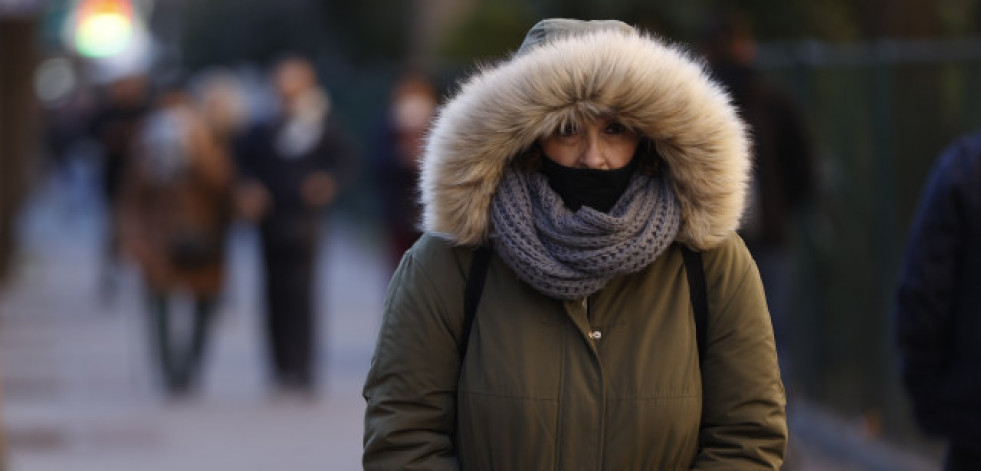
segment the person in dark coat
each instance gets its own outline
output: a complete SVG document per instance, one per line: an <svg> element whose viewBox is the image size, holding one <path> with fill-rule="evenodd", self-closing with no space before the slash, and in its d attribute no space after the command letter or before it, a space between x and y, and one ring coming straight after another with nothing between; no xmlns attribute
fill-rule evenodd
<svg viewBox="0 0 981 471"><path fill-rule="evenodd" d="M709 64L713 77L720 81L732 95L733 102L749 126L753 137L753 169L748 206L739 232L745 241L760 269L779 347L786 341L789 303L793 294L794 276L790 253L794 217L804 209L814 193L816 179L812 146L803 113L791 97L765 79L756 67L756 42L749 27L734 15L722 14L706 24L700 46Z"/></svg>
<svg viewBox="0 0 981 471"><path fill-rule="evenodd" d="M146 77L140 73L118 78L107 85L88 126L89 134L99 146L102 157L101 174L103 195L107 213L109 230L103 247L100 271L100 295L108 300L115 296L117 281L115 271L119 256L119 239L116 217L123 185L123 176L135 137L144 118L150 109L150 92Z"/></svg>
<svg viewBox="0 0 981 471"><path fill-rule="evenodd" d="M315 384L314 371L315 319L313 314L311 291L318 243L320 239L323 210L336 196L342 177L348 170L349 152L332 116L328 95L319 85L312 65L303 59L291 58L278 63L272 75L281 103L281 110L272 120L257 125L244 136L236 147L241 180L237 196L240 213L259 224L262 255L266 276L265 285L268 337L275 382L283 388L311 391Z"/></svg>
<svg viewBox="0 0 981 471"><path fill-rule="evenodd" d="M981 133L959 140L941 154L929 177L910 233L897 295L897 332L902 361L902 380L911 399L916 420L924 432L949 440L949 446L945 467L947 471L981 469L981 364L981 277L981 169Z"/></svg>

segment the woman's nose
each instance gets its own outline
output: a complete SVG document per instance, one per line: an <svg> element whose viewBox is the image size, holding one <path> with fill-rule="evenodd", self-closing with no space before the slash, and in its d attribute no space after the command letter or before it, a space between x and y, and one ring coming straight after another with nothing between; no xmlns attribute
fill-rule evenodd
<svg viewBox="0 0 981 471"><path fill-rule="evenodd" d="M584 168L597 169L605 168L606 162L603 153L601 140L591 135L586 135L585 144L581 158L581 164Z"/></svg>

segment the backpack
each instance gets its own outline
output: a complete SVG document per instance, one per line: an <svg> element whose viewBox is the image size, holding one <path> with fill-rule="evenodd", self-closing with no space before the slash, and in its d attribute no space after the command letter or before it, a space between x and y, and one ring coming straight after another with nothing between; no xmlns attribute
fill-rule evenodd
<svg viewBox="0 0 981 471"><path fill-rule="evenodd" d="M475 248L465 288L463 333L459 347L459 353L461 364L466 355L473 323L482 293L493 249L485 245ZM693 308L696 331L696 340L700 363L704 357L705 335L705 325L707 321L708 309L706 286L701 253L681 245L682 253L689 286L689 294Z"/></svg>

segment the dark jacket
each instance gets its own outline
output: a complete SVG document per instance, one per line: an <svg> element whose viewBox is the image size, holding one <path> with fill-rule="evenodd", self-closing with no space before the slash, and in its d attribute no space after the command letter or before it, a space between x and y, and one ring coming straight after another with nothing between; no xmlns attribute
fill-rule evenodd
<svg viewBox="0 0 981 471"><path fill-rule="evenodd" d="M902 378L912 400L917 421L926 432L946 437L956 444L981 450L981 310L981 133L960 140L942 153L930 175L910 235L898 291L897 306L898 341L902 356Z"/></svg>
<svg viewBox="0 0 981 471"><path fill-rule="evenodd" d="M753 196L740 233L752 250L761 245L783 245L789 240L792 216L805 205L814 192L816 178L811 145L803 115L790 96L765 81L759 72L753 68L721 65L712 70L732 94L734 103L749 126L754 137Z"/></svg>
<svg viewBox="0 0 981 471"><path fill-rule="evenodd" d="M236 142L235 151L240 178L258 181L270 192L273 202L272 212L293 214L304 212L309 209L304 202L301 194L302 180L316 171L328 172L339 184L350 180L353 169L353 159L350 146L334 118L330 114L323 120L319 136L313 144L297 155L285 156L277 144L286 123L282 117L258 123L249 130Z"/></svg>

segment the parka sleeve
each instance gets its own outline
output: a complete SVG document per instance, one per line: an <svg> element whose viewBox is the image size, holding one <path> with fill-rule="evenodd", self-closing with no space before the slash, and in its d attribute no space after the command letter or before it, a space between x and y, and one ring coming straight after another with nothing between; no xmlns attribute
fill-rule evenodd
<svg viewBox="0 0 981 471"><path fill-rule="evenodd" d="M447 309L455 298L451 293L463 290L447 273L430 273L419 260L424 257L418 245L403 258L390 284L375 352L363 391L366 402L363 466L365 470L458 470L459 466L453 442L456 419L456 393L460 362L457 350L457 339L462 329L462 304L458 312Z"/></svg>
<svg viewBox="0 0 981 471"><path fill-rule="evenodd" d="M785 411L786 401L778 364L774 338L760 276L748 251L735 233L719 249L706 253L704 258L709 306L705 352L706 357L702 361L703 405L700 450L691 469L698 470L778 470L782 464L788 437Z"/></svg>

